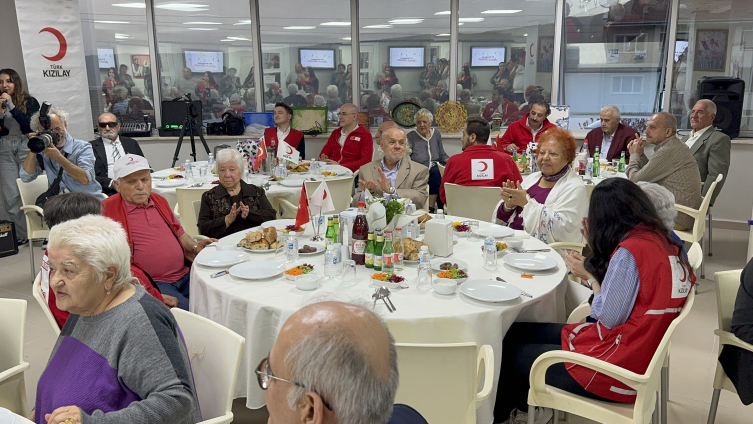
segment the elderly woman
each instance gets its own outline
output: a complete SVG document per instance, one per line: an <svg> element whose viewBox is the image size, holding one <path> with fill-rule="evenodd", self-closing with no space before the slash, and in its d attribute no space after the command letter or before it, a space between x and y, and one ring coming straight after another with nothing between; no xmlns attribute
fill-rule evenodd
<svg viewBox="0 0 753 424"><path fill-rule="evenodd" d="M202 420L191 373L189 358L175 319L167 308L147 293L135 280L130 271L130 251L125 232L120 224L101 216L89 215L54 226L50 231L48 249L50 268L50 287L54 291L58 308L71 314L54 346L48 363L38 382L35 409L32 413L35 423L59 424L113 422L145 422L195 423Z"/></svg>
<svg viewBox="0 0 753 424"><path fill-rule="evenodd" d="M275 219L277 213L267 198L263 189L254 185L248 184L242 180L244 168L244 160L238 151L234 149L225 149L218 152L216 160L217 169L221 184L202 194L201 205L198 220L198 227L201 234L211 238L220 238L236 232L260 225L264 222Z"/></svg>
<svg viewBox="0 0 753 424"><path fill-rule="evenodd" d="M109 109L109 112L114 114L117 116L122 116L127 114L129 106L128 99L128 94L127 90L124 86L118 85L111 90L110 94L112 103Z"/></svg>
<svg viewBox="0 0 753 424"><path fill-rule="evenodd" d="M329 85L326 90L328 98L326 102L329 111L335 111L339 109L343 104L343 100L339 96L339 88L335 85Z"/></svg>
<svg viewBox="0 0 753 424"><path fill-rule="evenodd" d="M415 113L414 118L416 125L416 131L412 131L407 134L407 139L411 160L421 164L429 168L429 208L433 210L437 201L442 178L437 164L445 165L449 159L448 154L444 151L440 132L431 127L433 120L433 115L429 110L422 108Z"/></svg>
<svg viewBox="0 0 753 424"><path fill-rule="evenodd" d="M391 86L390 91L390 100L388 104L387 111L391 112L396 105L404 100L402 87L399 83Z"/></svg>
<svg viewBox="0 0 753 424"><path fill-rule="evenodd" d="M548 130L540 137L536 161L540 171L532 173L523 179L522 184L509 181L499 190L502 198L493 214L492 221L516 229L523 229L532 236L548 244L555 242L580 242L581 238L578 224L587 213L588 209L586 188L581 178L572 171L570 164L576 156L576 141L568 131L555 127Z"/></svg>

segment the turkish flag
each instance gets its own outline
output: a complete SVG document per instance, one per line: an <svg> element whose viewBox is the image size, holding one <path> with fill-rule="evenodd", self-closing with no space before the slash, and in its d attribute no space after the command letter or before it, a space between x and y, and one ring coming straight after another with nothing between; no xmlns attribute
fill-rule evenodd
<svg viewBox="0 0 753 424"><path fill-rule="evenodd" d="M312 212L318 214L330 212L335 210L334 204L332 200L331 193L325 181L322 182L312 195L309 202L312 207Z"/></svg>
<svg viewBox="0 0 753 424"><path fill-rule="evenodd" d="M256 160L254 164L254 171L258 171L259 167L261 166L262 160L268 157L267 151L266 148L266 144L262 141L259 146L259 151L258 149Z"/></svg>
<svg viewBox="0 0 753 424"><path fill-rule="evenodd" d="M309 222L308 200L306 192L305 183L302 187L298 210L297 211L295 225L299 227Z"/></svg>

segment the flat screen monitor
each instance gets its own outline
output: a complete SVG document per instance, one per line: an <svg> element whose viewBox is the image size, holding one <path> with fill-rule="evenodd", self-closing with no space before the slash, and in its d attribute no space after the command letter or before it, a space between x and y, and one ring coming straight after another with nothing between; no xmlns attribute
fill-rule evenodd
<svg viewBox="0 0 753 424"><path fill-rule="evenodd" d="M208 71L211 72L222 72L223 68L223 52L219 51L220 52L214 51L213 52L207 51L184 51L186 66L196 73L200 73Z"/></svg>
<svg viewBox="0 0 753 424"><path fill-rule="evenodd" d="M498 67L500 62L505 62L505 55L506 51L505 47L471 47L471 67Z"/></svg>
<svg viewBox="0 0 753 424"><path fill-rule="evenodd" d="M106 69L112 67L116 67L114 52L113 48L97 48L99 67L101 69Z"/></svg>
<svg viewBox="0 0 753 424"><path fill-rule="evenodd" d="M335 69L335 51L331 49L299 49L299 55L300 63L305 67L310 67L316 69Z"/></svg>
<svg viewBox="0 0 753 424"><path fill-rule="evenodd" d="M389 47L390 66L398 68L423 68L425 65L424 59L425 49L424 47Z"/></svg>

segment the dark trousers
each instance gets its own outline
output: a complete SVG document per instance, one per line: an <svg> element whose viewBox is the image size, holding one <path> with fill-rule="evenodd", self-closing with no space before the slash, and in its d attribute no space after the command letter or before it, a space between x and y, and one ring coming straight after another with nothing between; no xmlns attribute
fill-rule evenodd
<svg viewBox="0 0 753 424"><path fill-rule="evenodd" d="M502 358L494 414L494 422L502 422L508 419L512 410L516 408L527 411L527 405L530 371L535 360L542 354L549 351L561 350L561 333L565 324L549 323L516 323L512 324L503 341ZM548 368L545 379L546 384L569 392L584 397L601 400L607 400L585 390L567 371L563 363L559 363Z"/></svg>
<svg viewBox="0 0 753 424"><path fill-rule="evenodd" d="M174 283L155 281L161 294L176 297L178 303L177 307L184 310L188 311L189 307L190 274L189 270L181 279Z"/></svg>

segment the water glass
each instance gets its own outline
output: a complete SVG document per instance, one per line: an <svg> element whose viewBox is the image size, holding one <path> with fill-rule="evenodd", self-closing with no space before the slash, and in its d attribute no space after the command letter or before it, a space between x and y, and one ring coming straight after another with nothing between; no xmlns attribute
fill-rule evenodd
<svg viewBox="0 0 753 424"><path fill-rule="evenodd" d="M198 182L206 182L208 178L208 165L202 165L200 166L199 167L199 171Z"/></svg>
<svg viewBox="0 0 753 424"><path fill-rule="evenodd" d="M356 265L354 260L348 260L343 260L343 269L341 279L342 280L341 285L345 287L351 287L356 285L357 283Z"/></svg>
<svg viewBox="0 0 753 424"><path fill-rule="evenodd" d="M466 221L466 224L469 225L470 229L469 240L474 241L478 241L479 239L479 233L480 226L479 221L475 220L470 220L472 221Z"/></svg>
<svg viewBox="0 0 753 424"><path fill-rule="evenodd" d="M485 241L484 248L484 261L483 268L489 270L495 270L497 267L497 257L496 240L492 237L487 237Z"/></svg>
<svg viewBox="0 0 753 424"><path fill-rule="evenodd" d="M612 162L612 167L615 173L616 172L619 170L619 159L613 159Z"/></svg>

